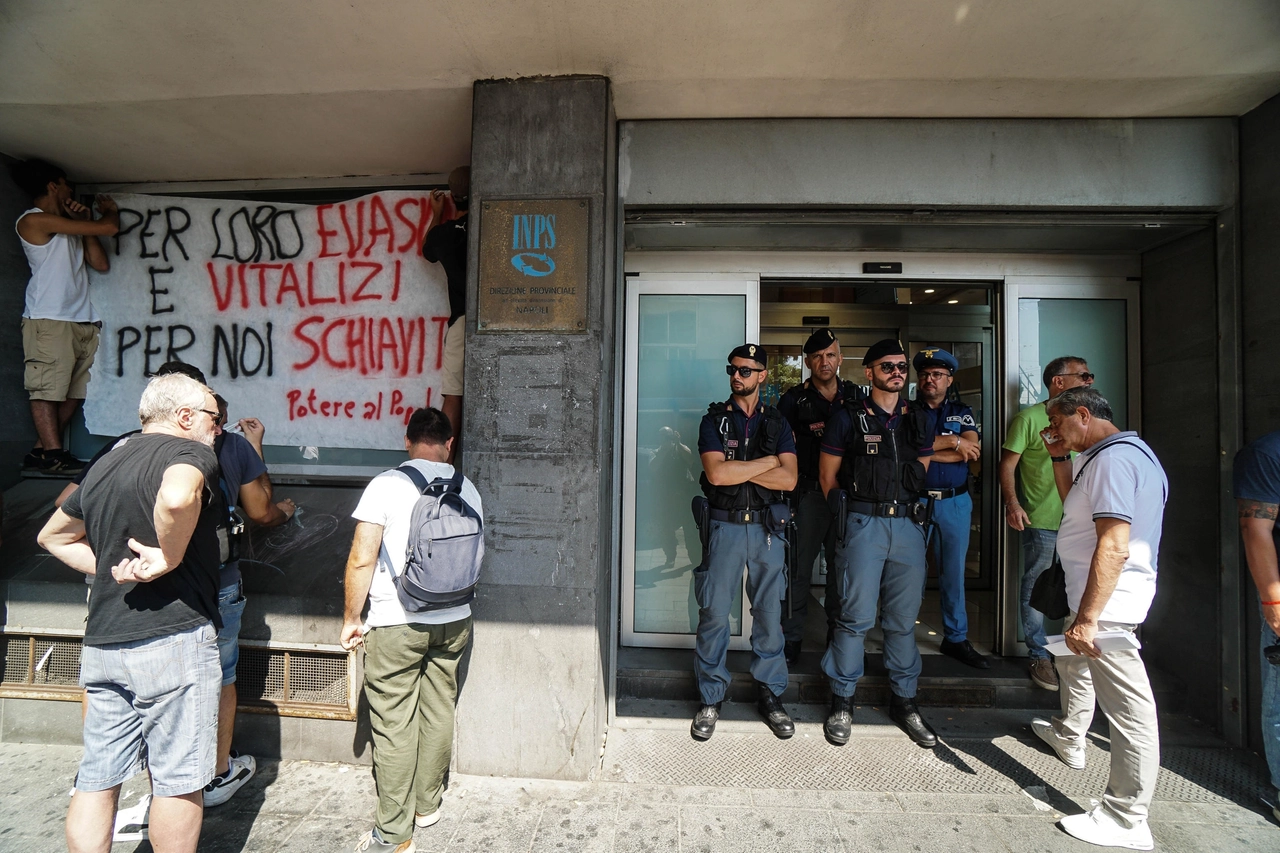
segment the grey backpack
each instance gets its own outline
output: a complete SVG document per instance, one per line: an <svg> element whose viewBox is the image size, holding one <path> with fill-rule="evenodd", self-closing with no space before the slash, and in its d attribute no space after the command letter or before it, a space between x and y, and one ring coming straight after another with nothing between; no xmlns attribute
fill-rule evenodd
<svg viewBox="0 0 1280 853"><path fill-rule="evenodd" d="M452 608L473 600L484 553L483 524L479 514L461 497L462 473L456 470L453 478L437 478L429 483L418 469L407 463L396 469L409 477L421 495L412 509L404 569L398 576L392 571L400 603L408 613Z"/></svg>

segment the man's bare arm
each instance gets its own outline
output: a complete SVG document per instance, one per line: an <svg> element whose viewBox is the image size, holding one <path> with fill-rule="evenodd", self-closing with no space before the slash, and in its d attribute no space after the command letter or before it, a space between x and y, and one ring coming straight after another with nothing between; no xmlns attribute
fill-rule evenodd
<svg viewBox="0 0 1280 853"><path fill-rule="evenodd" d="M1280 505L1252 500L1236 500L1239 522L1247 564L1261 601L1280 602L1280 565L1273 535L1276 520L1280 515ZM1262 609L1264 618L1273 632L1280 634L1280 605L1264 605Z"/></svg>
<svg viewBox="0 0 1280 853"><path fill-rule="evenodd" d="M240 506L251 521L263 527L277 526L285 523L291 518L296 508L292 500L286 499L278 503L272 502L269 474L265 472L256 479L241 485L239 492Z"/></svg>
<svg viewBox="0 0 1280 853"><path fill-rule="evenodd" d="M38 543L57 559L79 572L91 576L96 574L96 558L87 541L85 527L83 521L70 516L58 508L37 536Z"/></svg>
<svg viewBox="0 0 1280 853"><path fill-rule="evenodd" d="M1015 472L1022 454L1007 449L1002 451L999 467L999 477L1001 492L1005 505L1006 520L1010 527L1019 531L1023 530L1029 523L1029 517L1020 504L1017 497Z"/></svg>
<svg viewBox="0 0 1280 853"><path fill-rule="evenodd" d="M777 468L782 464L778 456L766 456L751 461L733 460L726 460L723 453L719 451L711 451L701 454L702 465L710 483L716 486L732 486L748 482Z"/></svg>
<svg viewBox="0 0 1280 853"><path fill-rule="evenodd" d="M792 453L783 453L775 457L780 461L780 466L751 479L751 481L767 489L786 491L794 489L798 480L798 464L796 455Z"/></svg>
<svg viewBox="0 0 1280 853"><path fill-rule="evenodd" d="M349 650L359 645L362 615L376 565L384 528L374 523L361 521L357 524L345 571L344 588L344 620L340 638L341 645Z"/></svg>
<svg viewBox="0 0 1280 853"><path fill-rule="evenodd" d="M1075 621L1065 633L1069 647L1073 652L1095 658L1101 657L1101 652L1094 643L1098 619L1115 589L1129 555L1130 522L1108 517L1095 520L1097 542L1091 561L1089 573Z"/></svg>

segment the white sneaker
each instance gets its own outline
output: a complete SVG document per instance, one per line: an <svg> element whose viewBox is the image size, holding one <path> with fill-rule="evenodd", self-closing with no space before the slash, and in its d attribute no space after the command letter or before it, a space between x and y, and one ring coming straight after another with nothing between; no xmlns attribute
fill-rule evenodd
<svg viewBox="0 0 1280 853"><path fill-rule="evenodd" d="M151 793L146 793L134 806L116 811L113 835L113 843L142 841L149 838L149 810L151 802Z"/></svg>
<svg viewBox="0 0 1280 853"><path fill-rule="evenodd" d="M441 814L440 808L429 814L423 814L415 813L414 822L415 826L419 828L423 828L431 826L439 821Z"/></svg>
<svg viewBox="0 0 1280 853"><path fill-rule="evenodd" d="M1058 824L1067 833L1078 839L1098 846L1122 848L1145 851L1154 849L1154 842L1148 823L1145 819L1127 828L1100 805L1087 813L1068 816L1061 819Z"/></svg>
<svg viewBox="0 0 1280 853"><path fill-rule="evenodd" d="M203 801L206 808L223 804L254 776L256 769L256 762L252 755L233 755L229 761L229 769L225 775L216 775L210 783L204 787Z"/></svg>
<svg viewBox="0 0 1280 853"><path fill-rule="evenodd" d="M1083 745L1070 739L1060 736L1051 722L1040 718L1034 718L1031 722L1031 727L1034 733L1044 742L1051 747L1060 759L1069 767L1075 770L1083 770L1086 765L1086 753Z"/></svg>

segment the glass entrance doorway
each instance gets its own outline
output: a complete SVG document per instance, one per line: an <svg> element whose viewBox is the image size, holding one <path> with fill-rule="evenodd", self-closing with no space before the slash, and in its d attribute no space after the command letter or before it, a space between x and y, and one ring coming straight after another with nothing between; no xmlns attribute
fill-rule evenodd
<svg viewBox="0 0 1280 853"><path fill-rule="evenodd" d="M945 347L961 362L951 390L972 409L982 436L982 456L970 465L969 486L974 503L965 569L965 588L970 640L984 651L1009 656L1026 655L1019 605L1022 572L1020 538L1005 525L997 471L1007 422L1018 409L1043 400L1042 366L1058 355L1082 355L1116 410L1118 422L1140 430L1138 366L1138 285L1119 276L994 275L990 280L947 279L903 280L768 278L751 272L686 274L649 272L627 276L622 384L622 469L619 628L623 646L691 648L697 615L691 580L702 555L690 509L701 472L696 429L710 402L728 397L725 357L730 349L751 339L765 344L772 354L764 400L774 404L786 389L807 378L800 348L813 329L831 327L843 345L842 377L866 385L861 360L868 346L886 336L902 340L910 358L925 347ZM936 652L943 635L936 569L932 564L917 633L923 653ZM747 649L751 615L739 596L731 620L733 649ZM826 640L822 606L811 606L804 650L818 651ZM820 556L809 569L813 601L822 601L826 568ZM916 394L913 370L907 394Z"/></svg>
<svg viewBox="0 0 1280 853"><path fill-rule="evenodd" d="M987 417L995 401L995 358L993 348L993 284L965 282L859 282L845 285L765 281L761 287L761 341L770 351L769 379L764 400L773 405L788 388L808 378L801 351L806 338L818 328L830 327L840 341L844 359L839 376L865 387L869 384L861 362L869 346L886 337L902 341L909 361L924 348L940 347L954 354L960 363L950 393L972 408L983 442L983 457L970 465L970 487L974 504L965 575L966 603L972 642L984 652L994 651L1000 613L991 525L983 523L995 510L993 496L995 461L998 456L998 435L987 436ZM935 555L930 555L929 580L916 632L923 651L936 650L943 637ZM805 649L823 648L827 629L823 606L827 568L822 554L809 569L812 587L805 634ZM914 371L908 377L907 396L916 398ZM869 638L868 651L878 651L878 628Z"/></svg>

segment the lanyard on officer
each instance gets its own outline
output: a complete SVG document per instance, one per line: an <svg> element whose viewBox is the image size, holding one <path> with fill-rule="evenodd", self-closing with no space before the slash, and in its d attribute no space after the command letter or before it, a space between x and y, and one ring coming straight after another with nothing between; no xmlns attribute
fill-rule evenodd
<svg viewBox="0 0 1280 853"><path fill-rule="evenodd" d="M868 424L867 417L869 416L880 426L880 421L879 417L872 408L870 397L866 397L862 402L864 411L858 413L864 435L872 432ZM897 413L889 415L888 419L883 423L883 427L891 430L895 428L889 424L898 417L905 416L908 412L908 404L900 397Z"/></svg>

